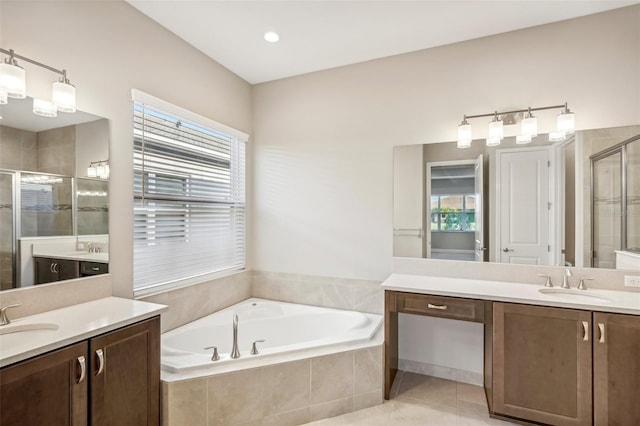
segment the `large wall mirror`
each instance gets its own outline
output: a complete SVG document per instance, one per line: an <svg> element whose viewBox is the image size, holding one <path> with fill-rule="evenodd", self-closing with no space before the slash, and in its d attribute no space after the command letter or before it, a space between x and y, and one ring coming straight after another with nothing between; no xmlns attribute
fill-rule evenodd
<svg viewBox="0 0 640 426"><path fill-rule="evenodd" d="M394 256L509 263L608 268L640 270L640 125L614 128L580 131L561 142L549 142L548 135L538 135L530 144L518 145L514 138L506 137L498 147L487 147L483 140L474 140L470 149L458 149L455 142L394 147L394 207L393 246Z"/></svg>
<svg viewBox="0 0 640 426"><path fill-rule="evenodd" d="M85 112L58 113L57 117L44 117L32 113L33 99L9 99L8 104L0 105L0 214L0 289L7 290L108 272L108 223L109 127L108 120Z"/></svg>

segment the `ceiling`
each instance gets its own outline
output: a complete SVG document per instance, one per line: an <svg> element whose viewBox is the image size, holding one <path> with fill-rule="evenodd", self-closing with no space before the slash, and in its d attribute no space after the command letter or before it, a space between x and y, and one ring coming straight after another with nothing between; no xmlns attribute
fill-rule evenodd
<svg viewBox="0 0 640 426"><path fill-rule="evenodd" d="M640 1L592 0L533 0L491 1L478 0L412 1L389 0L385 1L307 0L274 1L154 0L125 0L131 5L250 83L254 84L462 41L586 15L639 3ZM265 31L275 31L281 36L278 43L268 43L263 38Z"/></svg>

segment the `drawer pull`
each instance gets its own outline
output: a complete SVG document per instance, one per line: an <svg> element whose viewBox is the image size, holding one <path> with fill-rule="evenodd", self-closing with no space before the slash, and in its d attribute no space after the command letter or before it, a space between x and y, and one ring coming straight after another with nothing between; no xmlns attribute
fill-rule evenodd
<svg viewBox="0 0 640 426"><path fill-rule="evenodd" d="M94 271L98 271L101 269L98 267L92 267L91 269Z"/></svg>
<svg viewBox="0 0 640 426"><path fill-rule="evenodd" d="M98 369L97 373L96 371L96 376L100 375L103 372L104 368L104 354L102 349L99 349L95 351L95 353L98 359L99 364Z"/></svg>
<svg viewBox="0 0 640 426"><path fill-rule="evenodd" d="M427 307L430 309L443 310L447 310L447 305L436 305L429 303L428 302Z"/></svg>
<svg viewBox="0 0 640 426"><path fill-rule="evenodd" d="M589 329L589 325L587 321L582 321L582 324L584 331L583 341L588 341L589 339L588 335Z"/></svg>
<svg viewBox="0 0 640 426"><path fill-rule="evenodd" d="M605 333L605 327L604 323L598 323L599 330L600 332L599 343L604 343L606 342Z"/></svg>
<svg viewBox="0 0 640 426"><path fill-rule="evenodd" d="M86 374L86 363L84 355L79 357L77 357L77 361L80 367L80 376L76 383L81 383L84 381Z"/></svg>

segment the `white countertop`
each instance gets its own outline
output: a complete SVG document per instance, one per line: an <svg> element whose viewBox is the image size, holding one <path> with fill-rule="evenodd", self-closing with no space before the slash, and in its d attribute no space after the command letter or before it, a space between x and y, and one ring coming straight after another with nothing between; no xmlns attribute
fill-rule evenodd
<svg viewBox="0 0 640 426"><path fill-rule="evenodd" d="M569 300L570 296L543 294L538 290L546 288L541 285L537 285L507 282L467 279L417 275L392 274L380 285L384 289L405 292L487 300L567 308L640 315L640 292L613 291L596 289L581 290L571 289L581 300ZM606 299L583 300L586 293ZM555 285L554 289L559 290L559 286ZM572 283L572 288L577 284Z"/></svg>
<svg viewBox="0 0 640 426"><path fill-rule="evenodd" d="M91 262L108 263L109 261L109 256L108 252L100 252L96 253L85 251L77 251L65 253L57 253L35 252L34 250L33 257L39 257L61 259L70 260L87 261Z"/></svg>
<svg viewBox="0 0 640 426"><path fill-rule="evenodd" d="M10 325L0 327L28 326L32 324L58 324L58 330L32 330L0 335L0 367L4 366L108 332L155 316L167 310L167 306L151 303L114 297L109 297L101 299L12 320ZM12 313L8 311L9 318Z"/></svg>

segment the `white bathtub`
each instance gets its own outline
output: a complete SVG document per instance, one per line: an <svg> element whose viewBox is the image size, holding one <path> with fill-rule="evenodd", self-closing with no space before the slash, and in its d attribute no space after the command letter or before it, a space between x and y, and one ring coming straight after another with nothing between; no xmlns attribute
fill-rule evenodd
<svg viewBox="0 0 640 426"><path fill-rule="evenodd" d="M245 361L314 348L365 342L373 337L382 324L382 315L371 314L252 298L163 334L161 338L162 353L161 358L162 369L169 372L178 373L208 367L214 368L219 365L241 364ZM235 359L230 358L233 338L233 315L238 315L238 346L242 357ZM203 348L217 345L220 358L217 362L211 360L212 350ZM259 354L250 355L252 341L266 340L257 344Z"/></svg>

